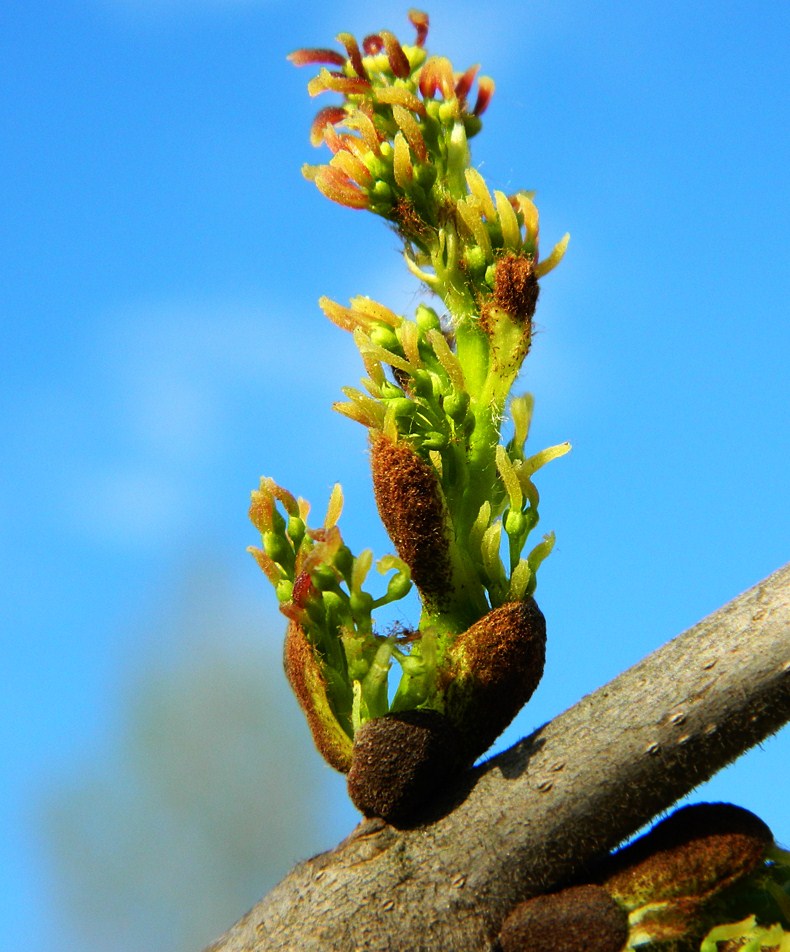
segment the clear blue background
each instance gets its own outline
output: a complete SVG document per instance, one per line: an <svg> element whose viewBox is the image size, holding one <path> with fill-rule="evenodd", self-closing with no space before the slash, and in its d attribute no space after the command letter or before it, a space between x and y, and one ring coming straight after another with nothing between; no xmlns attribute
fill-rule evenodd
<svg viewBox="0 0 790 952"><path fill-rule="evenodd" d="M346 488L344 531L352 547L387 551L367 480L364 431L329 409L341 386L357 382L361 368L350 338L324 320L315 302L322 293L341 301L362 292L406 312L420 299L382 222L328 203L299 175L302 162L319 160L306 139L316 106L284 55L298 46L327 45L338 32L389 28L410 40L405 4L287 3L231 0L29 0L0 9L0 212L2 709L0 931L5 947L71 949L38 803L105 749L122 725L125 693L153 656L191 653L189 625L168 643L166 618L175 602L213 607L245 605L249 642L267 643L273 672L282 631L272 594L244 548L257 540L245 517L249 491L265 472L323 509L333 481ZM473 156L492 188L536 188L545 250L568 229L573 237L565 263L543 283L537 336L523 384L537 395L534 448L569 439L575 450L540 474L543 526L557 531L557 549L542 570L538 596L549 623L548 670L537 694L500 746L513 741L775 569L788 559L788 376L790 6L743 2L477 2L434 0L429 49L451 56L458 70L478 61L498 84ZM719 776L700 796L733 800L758 812L787 843L790 736L786 731ZM340 780L316 764L320 819L300 855L332 845L355 822ZM285 829L300 823L284 810L269 819ZM306 729L290 707L295 738ZM280 854L281 873L298 857Z"/></svg>

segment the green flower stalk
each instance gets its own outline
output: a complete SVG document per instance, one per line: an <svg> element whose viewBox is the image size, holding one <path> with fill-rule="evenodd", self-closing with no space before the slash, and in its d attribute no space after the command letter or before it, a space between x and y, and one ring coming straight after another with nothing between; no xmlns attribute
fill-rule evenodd
<svg viewBox="0 0 790 952"><path fill-rule="evenodd" d="M355 735L367 721L395 711L428 710L447 715L467 744L466 761L482 753L533 691L542 672L545 636L542 616L532 600L539 567L553 546L553 534L530 546L529 538L538 521L539 496L532 477L546 463L569 451L567 442L530 455L525 449L534 405L529 395L510 396L530 346L540 280L563 258L567 236L543 259L539 254L539 220L532 193L492 191L472 164L468 141L478 133L495 85L475 67L456 73L448 59L427 54L428 16L411 10L415 42L405 46L388 30L366 37L360 45L349 33L337 36L343 51L304 48L289 57L296 64L320 67L307 91L340 95L340 103L320 109L311 129L312 144L327 146L332 155L325 164L303 166L303 173L326 197L350 209L366 209L385 219L401 237L406 265L438 300L437 308L421 303L411 319L363 296L345 306L322 297L320 305L331 321L352 334L366 372L361 388L347 387L336 410L369 429L374 490L379 513L398 554L378 561L379 572L393 572L384 595L376 598L361 587L374 559L369 551L355 557L344 544L337 525L342 496L336 487L323 528L307 528L308 506L265 478L253 496L252 519L262 535L262 548L254 551L289 620L285 667L322 753L338 769L349 770ZM373 621L374 610L405 595L413 581L421 600L421 615L415 631L378 632ZM486 713L487 731L472 731L476 712L499 703L516 688L509 708ZM402 668L398 689L389 691L388 676L393 660ZM510 438L501 437L508 411Z"/></svg>

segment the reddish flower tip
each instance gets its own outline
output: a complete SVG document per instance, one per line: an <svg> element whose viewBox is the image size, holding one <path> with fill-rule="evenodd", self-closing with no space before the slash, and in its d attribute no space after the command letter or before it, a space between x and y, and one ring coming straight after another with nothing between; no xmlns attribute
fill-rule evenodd
<svg viewBox="0 0 790 952"><path fill-rule="evenodd" d="M415 42L416 46L422 48L427 37L429 26L429 17L427 13L414 9L408 10L408 18L416 30L417 34Z"/></svg>
<svg viewBox="0 0 790 952"><path fill-rule="evenodd" d="M380 37L383 42L392 71L399 78L405 78L410 74L411 68L407 57L400 43L395 35L388 31L381 31Z"/></svg>
<svg viewBox="0 0 790 952"><path fill-rule="evenodd" d="M468 68L457 81L455 85L455 92L456 96L460 101L464 102L473 84L475 78L479 70L479 65L475 65Z"/></svg>
<svg viewBox="0 0 790 952"><path fill-rule="evenodd" d="M489 77L483 76L478 81L478 96L473 111L474 115L479 117L487 108L493 95L495 87L494 81Z"/></svg>
<svg viewBox="0 0 790 952"><path fill-rule="evenodd" d="M364 209L369 208L369 200L366 194L357 187L341 169L331 166L322 166L315 176L314 181L319 190L327 197L337 203L353 209Z"/></svg>
<svg viewBox="0 0 790 952"><path fill-rule="evenodd" d="M286 58L296 66L300 66L314 64L326 64L338 66L345 66L346 58L336 51L324 48L303 48L295 51L287 56Z"/></svg>
<svg viewBox="0 0 790 952"><path fill-rule="evenodd" d="M357 42L354 36L348 33L342 33L337 36L338 41L344 45L348 53L348 57L357 76L367 80L368 76L364 66L361 53Z"/></svg>
<svg viewBox="0 0 790 952"><path fill-rule="evenodd" d="M363 39L363 49L366 55L377 55L385 47L382 38L377 34L370 34Z"/></svg>
<svg viewBox="0 0 790 952"><path fill-rule="evenodd" d="M346 116L345 110L341 107L334 106L321 109L316 116L311 126L310 133L310 141L312 145L317 146L321 144L324 140L324 133L327 125L333 126L343 120Z"/></svg>

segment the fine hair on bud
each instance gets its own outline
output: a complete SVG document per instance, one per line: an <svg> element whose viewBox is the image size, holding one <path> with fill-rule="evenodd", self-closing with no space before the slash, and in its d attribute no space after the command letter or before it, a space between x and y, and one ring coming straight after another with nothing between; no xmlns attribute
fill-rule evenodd
<svg viewBox="0 0 790 952"><path fill-rule="evenodd" d="M502 952L592 952L622 952L628 939L628 920L626 912L617 905L604 888L594 885L581 885L571 887L556 893L538 896L517 905L505 919L499 937Z"/></svg>
<svg viewBox="0 0 790 952"><path fill-rule="evenodd" d="M431 465L425 461L405 442L394 442L381 434L373 438L371 449L371 465L375 497L380 517L400 557L410 568L413 581L423 596L438 606L449 591L452 575L449 553L448 526L444 500L437 474Z"/></svg>
<svg viewBox="0 0 790 952"><path fill-rule="evenodd" d="M533 599L528 597L522 601L506 603L492 610L456 638L448 653L448 665L443 675L447 679L445 711L460 733L468 761L472 762L485 752L533 694L542 676L545 662L546 630L545 618Z"/></svg>
<svg viewBox="0 0 790 952"><path fill-rule="evenodd" d="M504 256L498 260L495 270L493 300L496 305L509 313L516 322L529 327L536 308L539 291L539 285L534 269L534 263L531 257L519 256L511 253Z"/></svg>
<svg viewBox="0 0 790 952"><path fill-rule="evenodd" d="M728 803L701 803L681 808L659 823L649 832L613 855L602 881L611 893L631 907L645 902L689 898L703 902L752 872L763 860L773 841L772 833L766 824L750 811Z"/></svg>
<svg viewBox="0 0 790 952"><path fill-rule="evenodd" d="M439 712L427 709L392 712L366 722L355 734L351 767L348 775L348 792L353 803L367 817L380 817L393 824L403 826L418 822L429 806L435 793L457 773L462 765L459 738L451 723Z"/></svg>
<svg viewBox="0 0 790 952"><path fill-rule="evenodd" d="M316 747L327 762L340 773L347 773L351 765L352 741L339 724L331 707L327 693L327 685L313 648L299 625L292 621L288 627L285 640L283 661L286 676L306 717Z"/></svg>

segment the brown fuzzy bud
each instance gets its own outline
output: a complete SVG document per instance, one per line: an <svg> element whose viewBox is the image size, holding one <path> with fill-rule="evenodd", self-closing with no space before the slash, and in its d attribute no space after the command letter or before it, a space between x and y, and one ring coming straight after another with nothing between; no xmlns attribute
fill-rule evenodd
<svg viewBox="0 0 790 952"><path fill-rule="evenodd" d="M602 884L618 899L631 908L647 903L685 899L704 901L748 874L761 863L773 841L771 831L763 821L749 811L728 803L702 803L681 808L633 843L614 854Z"/></svg>
<svg viewBox="0 0 790 952"><path fill-rule="evenodd" d="M307 719L315 745L327 762L334 768L342 773L347 773L351 766L352 740L340 725L331 707L327 693L327 686L313 648L299 625L292 621L287 630L284 649L284 667L287 678Z"/></svg>
<svg viewBox="0 0 790 952"><path fill-rule="evenodd" d="M628 940L628 922L626 913L613 900L604 888L594 885L582 885L569 888L557 893L539 896L521 903L515 907L505 920L499 938L503 952L531 952L536 949L551 952L621 952Z"/></svg>
<svg viewBox="0 0 790 952"><path fill-rule="evenodd" d="M598 878L614 899L630 912L632 941L660 943L665 942L695 943L702 938L710 924L706 919L708 904L715 896L760 866L773 840L770 830L758 817L746 810L726 803L687 805L658 824L648 833L613 855Z"/></svg>
<svg viewBox="0 0 790 952"><path fill-rule="evenodd" d="M412 710L401 712L393 712L367 722L355 733L352 763L348 776L348 791L353 802L366 817L377 816L398 825L406 825L417 820L426 810L434 793L458 771L461 765L459 738L449 721L441 714L432 710Z"/></svg>
<svg viewBox="0 0 790 952"><path fill-rule="evenodd" d="M446 681L445 712L459 730L469 762L484 753L533 694L542 676L545 659L546 629L544 616L533 599L529 597L522 601L506 603L494 609L456 638L448 652L448 663L442 676Z"/></svg>
<svg viewBox="0 0 790 952"><path fill-rule="evenodd" d="M531 257L520 256L511 253L504 256L497 261L494 278L493 302L499 307L508 312L515 322L524 325L528 331L536 308L539 291L539 285L534 270L534 263Z"/></svg>
<svg viewBox="0 0 790 952"><path fill-rule="evenodd" d="M436 471L405 442L393 442L382 434L374 438L371 449L371 464L375 497L380 517L400 557L410 567L412 579L424 598L438 607L447 596L453 583L449 555L448 524L444 500Z"/></svg>

